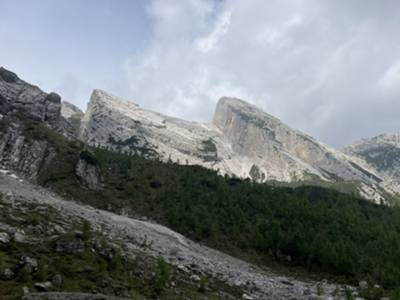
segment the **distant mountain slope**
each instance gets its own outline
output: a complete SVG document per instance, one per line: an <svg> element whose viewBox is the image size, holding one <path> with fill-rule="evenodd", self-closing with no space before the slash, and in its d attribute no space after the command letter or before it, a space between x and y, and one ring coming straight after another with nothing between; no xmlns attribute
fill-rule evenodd
<svg viewBox="0 0 400 300"><path fill-rule="evenodd" d="M379 183L383 181L378 174L344 154L319 142L311 137L289 127L276 118L271 116L254 106L236 98L221 98L217 105L212 123L198 123L182 120L146 110L133 103L96 89L92 95L81 126L81 139L90 144L126 153L138 153L146 156L157 157L165 161L170 160L182 164L199 165L217 170L222 174L234 175L243 178L251 178L259 182L274 180L288 182L307 180L314 178L329 181L358 181L370 187L364 195L378 201L381 197L376 193Z"/></svg>
<svg viewBox="0 0 400 300"><path fill-rule="evenodd" d="M400 134L383 134L375 137L360 140L343 148L343 152L356 157L362 160L372 168L381 174L385 179L384 184L396 191L400 191Z"/></svg>

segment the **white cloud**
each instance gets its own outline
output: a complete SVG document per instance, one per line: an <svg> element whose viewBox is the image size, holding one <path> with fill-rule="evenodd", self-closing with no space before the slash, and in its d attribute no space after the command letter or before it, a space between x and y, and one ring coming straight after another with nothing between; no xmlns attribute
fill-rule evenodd
<svg viewBox="0 0 400 300"><path fill-rule="evenodd" d="M397 34L400 22L395 13L400 7L400 1L387 0L386 5L375 5L373 0L341 0L329 2L314 0L255 0L251 1L235 0L218 1L214 0L152 0L148 8L153 24L154 33L152 42L147 50L130 58L125 67L134 99L148 108L193 120L210 120L218 97L226 95L242 98L259 106L293 126L337 146L353 139L386 131L400 131L400 119L392 111L400 109L400 89L390 93L382 93L382 87L397 86L400 81L399 64L386 68L399 58L400 38Z"/></svg>
<svg viewBox="0 0 400 300"><path fill-rule="evenodd" d="M392 90L394 89L399 90L400 88L400 60L398 60L398 61L388 68L381 79L379 80L379 84L384 88L388 90Z"/></svg>
<svg viewBox="0 0 400 300"><path fill-rule="evenodd" d="M228 32L231 18L232 14L230 11L226 11L219 17L218 21L215 26L211 33L204 37L201 37L197 39L196 43L199 50L203 52L207 52L212 50L215 49L220 39Z"/></svg>

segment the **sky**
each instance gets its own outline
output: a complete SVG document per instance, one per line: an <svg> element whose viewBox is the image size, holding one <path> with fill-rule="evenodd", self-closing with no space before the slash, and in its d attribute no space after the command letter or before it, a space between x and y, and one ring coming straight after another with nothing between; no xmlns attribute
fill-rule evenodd
<svg viewBox="0 0 400 300"><path fill-rule="evenodd" d="M0 0L0 65L14 71L23 79L39 86L47 92L56 91L64 99L85 109L92 90L99 88L133 101L145 108L194 121L207 122L211 120L217 100L223 96L237 97L254 104L288 124L333 146L340 147L355 140L387 132L400 132L400 16L400 1L396 0L180 0Z"/></svg>

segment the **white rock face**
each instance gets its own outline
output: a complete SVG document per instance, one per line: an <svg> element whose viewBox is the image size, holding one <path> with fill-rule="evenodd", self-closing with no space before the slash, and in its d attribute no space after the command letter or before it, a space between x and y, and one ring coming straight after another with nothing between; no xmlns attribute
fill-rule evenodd
<svg viewBox="0 0 400 300"><path fill-rule="evenodd" d="M287 181L302 180L309 174L313 174L323 179L330 180L358 180L370 183L379 182L378 176L367 169L359 165L353 160L340 152L319 142L313 138L289 127L276 118L269 115L256 107L238 99L222 98L218 103L213 122L229 140L235 153L252 158L256 165L261 165L267 174L273 169L273 173L279 175L274 179Z"/></svg>
<svg viewBox="0 0 400 300"><path fill-rule="evenodd" d="M94 90L82 124L81 138L90 144L109 148L116 151L136 153L151 157L157 156L165 161L170 160L184 164L195 164L219 170L223 173L246 175L246 170L242 170L242 163L236 158L231 146L216 126L209 124L201 124L177 119L141 109L138 105L132 103L110 95L100 90Z"/></svg>
<svg viewBox="0 0 400 300"><path fill-rule="evenodd" d="M127 153L136 153L150 157L158 157L165 161L170 160L182 164L199 165L216 170L223 174L235 175L244 178L249 177L258 181L274 180L287 182L296 181L317 177L327 181L346 180L362 181L370 187L382 181L378 174L359 161L321 143L309 136L287 126L275 117L271 116L254 106L236 98L221 98L218 103L212 123L196 123L178 119L142 109L138 105L114 96L100 90L94 90L82 122L80 137L89 144Z"/></svg>

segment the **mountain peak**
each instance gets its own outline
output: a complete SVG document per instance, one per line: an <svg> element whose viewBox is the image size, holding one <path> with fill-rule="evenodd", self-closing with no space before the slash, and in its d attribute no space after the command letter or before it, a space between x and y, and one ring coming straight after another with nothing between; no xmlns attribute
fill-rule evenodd
<svg viewBox="0 0 400 300"><path fill-rule="evenodd" d="M91 95L90 100L88 105L88 109L89 109L94 106L98 106L99 105L114 108L112 109L124 110L128 110L135 109L139 107L139 105L135 103L116 96L110 93L100 89L94 89Z"/></svg>
<svg viewBox="0 0 400 300"><path fill-rule="evenodd" d="M272 123L281 123L281 121L273 116L268 114L258 107L250 103L238 98L232 97L223 97L219 99L216 107L213 119L213 124L217 126L218 128L223 129L234 119L240 119L255 123L259 125L267 120Z"/></svg>

